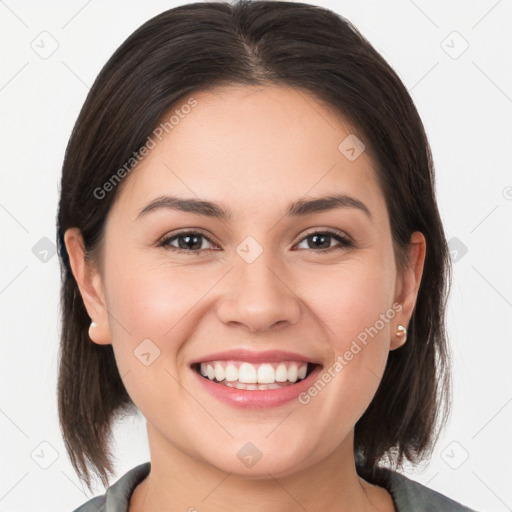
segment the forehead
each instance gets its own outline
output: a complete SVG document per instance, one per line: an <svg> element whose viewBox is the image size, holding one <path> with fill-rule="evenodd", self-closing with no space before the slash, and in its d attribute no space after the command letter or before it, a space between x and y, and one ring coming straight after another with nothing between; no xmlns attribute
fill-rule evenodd
<svg viewBox="0 0 512 512"><path fill-rule="evenodd" d="M352 141L354 130L348 121L328 108L306 92L289 87L224 86L194 94L184 98L162 117L163 124L174 114L174 121L146 157L129 175L119 202L139 204L145 200L164 193L229 202L242 210L259 210L262 200L269 204L278 204L285 196L291 199L334 192L350 193L378 207L384 206L371 159L364 151L355 159L349 159L344 151L344 141ZM195 101L195 107L182 110L183 105L190 104L191 96Z"/></svg>

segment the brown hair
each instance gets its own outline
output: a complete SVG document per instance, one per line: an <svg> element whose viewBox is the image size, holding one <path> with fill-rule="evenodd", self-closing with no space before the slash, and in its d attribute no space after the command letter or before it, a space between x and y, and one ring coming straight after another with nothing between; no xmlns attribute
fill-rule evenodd
<svg viewBox="0 0 512 512"><path fill-rule="evenodd" d="M57 225L57 241L62 273L61 302L62 325L58 382L58 411L65 444L75 471L91 490L89 466L107 487L109 473L113 473L110 445L113 421L122 414L136 411L119 375L111 345L97 345L87 336L90 320L71 270L63 236L67 228L79 227L83 237L87 260L101 266L101 248L106 217L124 182L99 198L96 191L132 158L174 103L192 93L223 84L284 85L305 91L350 121L362 137L378 171L378 179L386 200L398 270L406 266L406 252L412 231L422 231L428 244L422 279L409 327L407 344L389 354L387 366L375 397L355 427L355 449L362 462L361 471L369 476L384 458L399 465L406 458L415 462L431 450L448 415L450 383L449 362L444 315L451 275L449 253L435 198L433 164L429 144L419 115L408 92L392 68L350 22L327 9L297 2L241 0L235 3L193 3L170 9L143 24L119 47L100 72L87 97L69 140L63 165Z"/></svg>

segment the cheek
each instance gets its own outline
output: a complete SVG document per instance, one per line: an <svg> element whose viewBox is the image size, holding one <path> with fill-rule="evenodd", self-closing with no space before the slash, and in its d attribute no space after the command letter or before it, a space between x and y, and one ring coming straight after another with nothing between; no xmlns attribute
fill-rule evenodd
<svg viewBox="0 0 512 512"><path fill-rule="evenodd" d="M164 356L173 356L179 348L181 341L190 327L190 321L202 299L219 278L212 272L205 272L193 267L177 266L173 268L169 264L149 262L138 258L130 262L124 258L121 262L112 260L108 273L109 278L107 285L109 292L108 298L109 310L112 318L111 325L114 346L121 352L133 351L144 339L150 339L158 346ZM168 357L168 364L174 364L172 357Z"/></svg>
<svg viewBox="0 0 512 512"><path fill-rule="evenodd" d="M386 266L376 261L373 265L367 263L359 265L355 262L336 272L331 268L323 274L317 274L314 283L305 294L309 297L309 304L316 316L324 327L324 334L329 343L332 360L324 370L324 375L316 383L313 395L322 394L322 399L318 400L310 399L315 415L327 422L332 411L339 411L339 415L345 419L338 424L341 430L349 427L367 408L376 391L385 368L388 355L391 329L396 312L393 306L392 272L386 271Z"/></svg>
<svg viewBox="0 0 512 512"><path fill-rule="evenodd" d="M150 262L141 258L130 261L124 257L122 261L112 259L107 273L109 277L107 282L112 343L120 376L128 375L125 385L132 398L137 404L143 396L157 396L156 390L174 374L179 380L177 369L182 357L182 346L190 337L198 324L197 311L201 311L205 297L220 278L211 270L207 272L191 267L177 266L171 267L168 262L158 263ZM144 366L144 357L152 361L149 366ZM149 352L149 356L141 355Z"/></svg>
<svg viewBox="0 0 512 512"><path fill-rule="evenodd" d="M343 352L349 348L351 340L364 337L364 333L378 322L377 327L378 332L389 338L389 320L383 324L380 320L384 314L389 317L395 313L392 307L392 303L394 290L391 283L393 275L384 264L354 261L336 269L332 267L315 273L303 282L303 293L316 316L321 319L325 329L326 336L331 340L331 344L336 353Z"/></svg>
<svg viewBox="0 0 512 512"><path fill-rule="evenodd" d="M180 347L187 335L194 306L212 285L211 277L205 281L193 277L190 271L175 270L137 261L130 262L126 259L112 263L108 272L108 300L112 338L112 344L118 369L128 393L138 408L145 414L149 414L152 409L157 410L163 399L162 388L174 389L178 386L171 376L176 376L176 362Z"/></svg>

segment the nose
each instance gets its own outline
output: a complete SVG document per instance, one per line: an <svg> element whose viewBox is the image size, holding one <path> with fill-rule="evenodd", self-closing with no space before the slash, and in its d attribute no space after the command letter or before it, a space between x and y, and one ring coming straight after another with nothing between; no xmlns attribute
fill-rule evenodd
<svg viewBox="0 0 512 512"><path fill-rule="evenodd" d="M248 263L240 258L235 263L235 267L223 284L223 289L217 305L217 315L224 324L239 324L244 325L252 332L265 331L277 325L295 324L299 319L301 311L299 298L293 290L293 285L290 281L289 273L284 270L282 265L278 265L265 250L254 262Z"/></svg>

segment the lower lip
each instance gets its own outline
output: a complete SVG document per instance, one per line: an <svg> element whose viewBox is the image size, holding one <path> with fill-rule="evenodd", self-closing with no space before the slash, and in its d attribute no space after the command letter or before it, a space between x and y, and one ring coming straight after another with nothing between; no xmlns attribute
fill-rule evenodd
<svg viewBox="0 0 512 512"><path fill-rule="evenodd" d="M208 392L217 399L232 406L243 408L256 408L254 409L268 408L280 406L295 399L309 388L315 380L321 370L321 366L317 365L309 375L303 380L295 384L272 390L241 390L216 383L206 378L202 377L199 373L192 369L194 373Z"/></svg>

